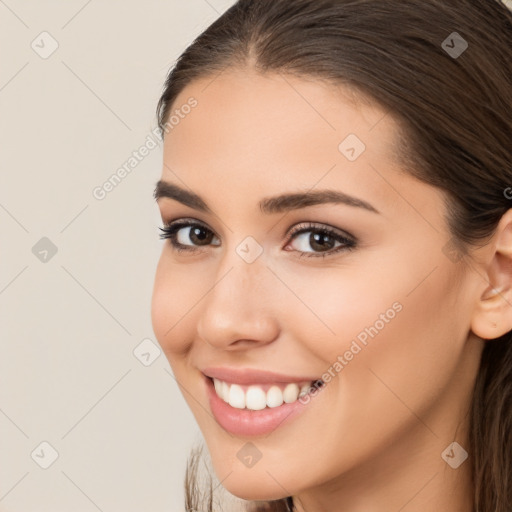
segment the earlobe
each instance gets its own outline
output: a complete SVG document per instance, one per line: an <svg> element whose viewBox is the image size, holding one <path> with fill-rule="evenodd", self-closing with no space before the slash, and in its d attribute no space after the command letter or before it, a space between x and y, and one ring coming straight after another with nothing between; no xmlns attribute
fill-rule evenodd
<svg viewBox="0 0 512 512"><path fill-rule="evenodd" d="M471 324L471 330L482 339L495 339L512 330L512 209L509 209L501 218L494 235L484 250L488 252L486 256L487 266L481 274L483 280L483 290L476 305Z"/></svg>

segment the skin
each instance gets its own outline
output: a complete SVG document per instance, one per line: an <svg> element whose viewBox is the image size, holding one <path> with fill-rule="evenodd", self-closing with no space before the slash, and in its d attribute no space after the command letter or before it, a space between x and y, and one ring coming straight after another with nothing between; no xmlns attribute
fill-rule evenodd
<svg viewBox="0 0 512 512"><path fill-rule="evenodd" d="M344 89L313 80L275 74L260 75L250 69L228 69L218 76L194 81L178 97L173 108L177 108L193 96L199 105L165 136L162 179L190 189L201 196L216 215L203 213L166 197L157 202L164 222L187 218L198 220L215 234L210 245L198 246L187 227L180 230L182 243L200 248L198 253L175 252L166 239L155 276L152 310L153 328L183 394L206 440L218 480L234 495L249 500L276 499L292 495L298 511L333 512L343 506L343 512L428 511L472 511L471 456L455 470L440 455L454 440L467 449L467 413L484 343L512 329L511 298L512 209L504 215L492 240L468 257L455 262L443 249L451 237L444 219L443 192L411 177L394 160L395 125L391 116L367 102L356 103ZM212 416L199 367L228 366L258 368L296 375L317 375L320 379L365 327L371 326L397 301L403 307L310 402L303 413L266 436L242 438L223 431ZM342 191L371 203L381 214L341 204L316 205L285 213L265 215L256 206L262 197L321 188ZM299 257L300 252L323 254L304 235L288 236L292 228L305 222L330 226L357 239L356 248L326 257ZM352 163L338 149L339 143L352 132L365 142L366 150ZM251 264L246 263L235 250L249 234L263 247L263 253ZM263 455L257 464L248 469L236 454L250 440ZM494 286L503 292L491 295Z"/></svg>

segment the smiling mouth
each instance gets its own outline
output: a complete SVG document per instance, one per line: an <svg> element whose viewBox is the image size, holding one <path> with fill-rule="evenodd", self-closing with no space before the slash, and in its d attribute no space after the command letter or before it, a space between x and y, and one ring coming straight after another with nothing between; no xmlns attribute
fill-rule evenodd
<svg viewBox="0 0 512 512"><path fill-rule="evenodd" d="M244 409L256 411L268 408L275 408L285 404L290 404L295 402L315 389L323 386L324 382L318 379L311 381L305 381L293 383L272 383L243 385L234 383L230 383L216 378L209 378L213 383L216 395L232 407L238 409Z"/></svg>

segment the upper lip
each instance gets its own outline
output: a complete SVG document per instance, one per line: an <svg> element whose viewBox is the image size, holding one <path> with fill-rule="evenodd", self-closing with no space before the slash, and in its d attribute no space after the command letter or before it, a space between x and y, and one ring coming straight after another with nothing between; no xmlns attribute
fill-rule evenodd
<svg viewBox="0 0 512 512"><path fill-rule="evenodd" d="M321 380L314 377L312 378L307 376L287 375L275 372L248 368L209 367L202 370L203 374L209 377L232 383L244 385L259 383L268 383L289 382L296 383L306 381L310 382L316 380Z"/></svg>

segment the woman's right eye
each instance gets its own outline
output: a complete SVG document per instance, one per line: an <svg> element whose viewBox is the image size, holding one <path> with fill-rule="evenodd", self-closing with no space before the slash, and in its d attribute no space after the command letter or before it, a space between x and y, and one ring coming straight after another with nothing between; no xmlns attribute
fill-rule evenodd
<svg viewBox="0 0 512 512"><path fill-rule="evenodd" d="M201 245L207 246L211 244L213 238L216 238L212 231L200 224L189 222L177 222L175 223L167 224L160 228L161 232L160 237L162 239L169 239L172 247L178 251L185 251L194 252L198 250ZM192 242L191 246L186 242ZM221 245L219 243L213 245Z"/></svg>

